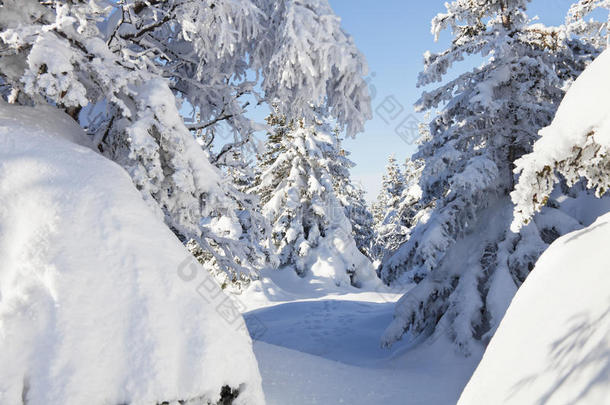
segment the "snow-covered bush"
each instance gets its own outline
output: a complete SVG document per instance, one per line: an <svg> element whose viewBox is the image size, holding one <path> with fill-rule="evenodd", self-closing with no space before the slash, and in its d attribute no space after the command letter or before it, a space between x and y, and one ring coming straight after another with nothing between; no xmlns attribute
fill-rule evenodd
<svg viewBox="0 0 610 405"><path fill-rule="evenodd" d="M281 266L294 266L298 275L330 278L338 285L352 284L357 286L374 277L371 263L357 248L352 231L351 224L334 190L334 180L346 175L347 159L341 154L336 135L326 124L319 122L315 125L308 125L302 120L292 120L278 114L271 114L267 120L273 130L269 135L265 151L260 158L260 171L252 191L260 196L263 213L272 224L272 243L278 256Z"/></svg>
<svg viewBox="0 0 610 405"><path fill-rule="evenodd" d="M176 0L66 1L7 0L0 3L0 77L1 93L9 102L24 105L51 104L62 108L87 129L96 149L125 168L144 197L179 237L185 241L193 239L211 254L213 263L231 279L253 276L266 255L257 242L249 248L244 242L256 239L265 226L240 214L239 198L217 168L226 165L230 152L248 146L255 127L245 115L248 103L275 101L283 113L313 121L314 108L324 108L350 136L361 130L364 122L371 115L367 88L363 78L366 68L364 60L325 0L292 1L248 0ZM225 122L234 132L234 139L211 156L209 152L216 125ZM180 111L194 111L186 123Z"/></svg>
<svg viewBox="0 0 610 405"><path fill-rule="evenodd" d="M432 30L437 37L445 29L452 29L453 40L449 48L439 53L425 55L425 67L419 78L419 87L443 81L452 67L469 55L482 55L485 59L482 65L423 94L416 107L422 112L442 108L430 123L430 135L414 157L423 160L424 167L419 184L422 190L421 204L431 210L411 231L409 239L390 257L382 263L381 275L386 283L420 282L397 303L395 318L383 338L384 344L390 344L409 331L414 334L447 334L463 352L469 354L472 343L489 340L516 290L523 281L539 256L554 238L582 225L551 206L539 218L517 234L509 232L512 210L509 194L513 187L513 164L518 158L531 151L539 129L550 123L567 86L581 72L596 50L580 41L569 39L564 28L553 28L531 22L525 13L527 0L491 1L458 0L446 4L447 11L433 19Z"/></svg>

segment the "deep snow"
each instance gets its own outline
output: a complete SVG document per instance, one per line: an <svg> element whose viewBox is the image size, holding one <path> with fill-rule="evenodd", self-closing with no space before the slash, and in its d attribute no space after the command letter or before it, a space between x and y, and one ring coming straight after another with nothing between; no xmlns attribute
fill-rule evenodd
<svg viewBox="0 0 610 405"><path fill-rule="evenodd" d="M405 292L392 292L382 285L372 290L341 287L315 279L304 280L299 278L291 268L265 271L263 280L256 281L240 298L249 311L246 315L248 326L255 340L254 348L263 380L263 387L268 405L334 404L435 405L454 404L481 357L482 349L467 358L457 352L449 341L440 339L418 345L406 338L389 349L381 348L380 337L393 316L395 301Z"/></svg>
<svg viewBox="0 0 610 405"><path fill-rule="evenodd" d="M237 404L264 404L259 372L243 320L235 307L212 281L204 277L188 252L143 200L125 171L85 146L88 142L81 129L68 117L49 107L34 108L10 106L0 100L0 259L0 404L63 404L152 404L163 401L201 398L217 401L223 385L241 389Z"/></svg>
<svg viewBox="0 0 610 405"><path fill-rule="evenodd" d="M541 257L532 272L517 293L475 373L461 396L459 404L466 405L484 404L547 405L582 404L609 404L610 394L610 277L607 249L610 238L610 214L606 214L585 229L568 234L554 242Z"/></svg>

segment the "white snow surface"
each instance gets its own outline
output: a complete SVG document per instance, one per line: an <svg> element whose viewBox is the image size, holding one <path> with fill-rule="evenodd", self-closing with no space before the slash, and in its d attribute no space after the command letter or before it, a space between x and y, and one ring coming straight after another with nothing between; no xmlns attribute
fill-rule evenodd
<svg viewBox="0 0 610 405"><path fill-rule="evenodd" d="M587 228L566 235L554 242L541 257L536 266L517 293L476 371L461 396L459 405L511 404L524 405L607 404L610 397L610 275L606 250L610 236L610 214L605 214Z"/></svg>
<svg viewBox="0 0 610 405"><path fill-rule="evenodd" d="M555 160L562 160L566 154L572 154L572 147L585 142L588 131L595 130L595 142L610 148L610 118L607 101L610 97L610 80L607 80L610 66L610 51L605 51L590 64L570 88L568 93L561 103L552 124L540 131L541 139L535 143L534 152L545 150Z"/></svg>
<svg viewBox="0 0 610 405"><path fill-rule="evenodd" d="M390 405L442 405L455 404L462 390L482 356L482 349L467 358L457 352L452 344L443 337L419 344L404 338L389 349L380 347L380 336L393 316L395 303L404 291L394 292L382 285L373 289L338 286L327 280L313 276L302 280L290 267L278 270L264 270L262 276L239 298L247 311L245 318L254 340L254 350L260 367L267 405L293 405L330 404L361 405L379 404Z"/></svg>
<svg viewBox="0 0 610 405"><path fill-rule="evenodd" d="M50 108L14 107L2 102L0 106L0 404L30 403L35 404L153 404L163 401L192 400L194 404L219 400L221 387L225 385L241 389L237 404L264 404L260 375L243 318L227 307L226 296L216 287L198 288L205 279L197 265L188 262L189 254L171 232L150 210L123 169L86 147L87 140L79 127L66 116Z"/></svg>

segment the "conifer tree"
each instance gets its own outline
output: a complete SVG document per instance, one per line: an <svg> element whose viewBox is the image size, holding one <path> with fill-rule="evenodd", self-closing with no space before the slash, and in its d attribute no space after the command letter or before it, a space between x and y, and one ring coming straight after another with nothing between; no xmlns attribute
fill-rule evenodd
<svg viewBox="0 0 610 405"><path fill-rule="evenodd" d="M411 158L407 158L404 164L404 169L405 187L401 195L400 202L398 208L398 216L400 220L406 227L411 228L416 224L418 216L423 209L421 206L420 201L422 194L419 183L422 172L424 168L424 164L422 160L412 160Z"/></svg>
<svg viewBox="0 0 610 405"><path fill-rule="evenodd" d="M280 266L291 267L302 277L308 276L330 278L336 285L360 285L374 278L371 264L356 246L350 222L341 203L335 193L333 182L346 180L346 166L340 163L345 157L341 154L337 138L327 125L320 121L315 125L306 125L303 120L289 119L277 113L269 116L267 122L273 130L269 135L265 152L260 155L259 170L252 191L261 198L262 211L271 224L271 243L278 256Z"/></svg>
<svg viewBox="0 0 610 405"><path fill-rule="evenodd" d="M383 339L384 344L391 344L405 333L446 335L466 354L471 353L471 345L478 341L486 342L495 330L517 288L527 275L540 254L556 236L581 226L574 220L570 220L553 208L516 235L509 231L511 208L509 195L514 183L513 170L515 160L531 151L539 129L549 124L568 84L580 73L591 56L590 48L577 41L568 39L563 28L553 28L531 23L525 12L528 0L457 0L446 4L446 11L432 19L432 31L437 38L442 30L452 29L453 40L449 48L437 54L426 53L424 71L420 74L418 85L424 86L443 81L451 67L468 56L478 54L486 58L484 64L423 94L417 105L419 111L441 110L430 122L430 138L420 146L415 158L424 162L420 183L422 193L421 204L431 210L411 231L408 241L382 263L380 273L385 283L418 282L397 304L395 316Z"/></svg>
<svg viewBox="0 0 610 405"><path fill-rule="evenodd" d="M427 209L420 204L421 194L421 189L419 186L419 180L423 167L423 162L418 160L414 161L407 157L404 166L404 170L400 176L403 182L403 186L399 196L392 195L386 191L380 200L394 202L386 205L385 214L381 222L377 224L375 228L376 236L374 243L376 255L375 258L382 261L389 256L404 243L409 239L411 230L428 211ZM391 158L392 162L390 172L395 173L398 168L395 161ZM390 189L397 190L395 186ZM388 173L385 177L389 178ZM398 184L394 181L394 185Z"/></svg>
<svg viewBox="0 0 610 405"><path fill-rule="evenodd" d="M402 194L405 188L405 180L402 172L394 155L390 155L386 168L386 172L382 178L382 188L375 203L374 210L374 229L375 233L374 250L374 257L381 260L385 254L394 250L403 242L406 235L407 230L398 223L397 216Z"/></svg>
<svg viewBox="0 0 610 405"><path fill-rule="evenodd" d="M373 217L369 209L365 199L365 192L359 185L354 183L351 178L350 171L356 164L349 159L349 152L342 148L338 133L335 132L338 140L339 155L336 161L332 165L333 182L335 194L345 211L346 216L350 222L352 229L352 234L359 250L368 257L372 259L372 251L374 235L373 224Z"/></svg>

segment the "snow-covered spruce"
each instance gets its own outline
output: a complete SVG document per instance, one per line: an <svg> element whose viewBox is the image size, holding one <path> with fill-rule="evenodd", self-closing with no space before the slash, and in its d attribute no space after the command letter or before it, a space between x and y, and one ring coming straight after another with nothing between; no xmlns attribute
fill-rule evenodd
<svg viewBox="0 0 610 405"><path fill-rule="evenodd" d="M393 154L388 157L388 164L386 165L385 172L382 177L382 187L376 198L376 200L372 205L372 212L375 225L380 224L385 216L387 208L391 201L398 202L400 194L404 188L404 181L402 173L398 164Z"/></svg>
<svg viewBox="0 0 610 405"><path fill-rule="evenodd" d="M421 145L415 158L423 160L425 165L421 177L422 205L433 207L426 221L420 221L411 232L410 239L382 264L380 274L387 283L422 281L398 302L394 319L383 337L383 344L390 345L408 331L413 335L447 334L462 352L468 354L476 341L487 341L495 330L517 288L523 281L544 249L558 236L578 228L582 225L553 206L548 207L536 220L516 234L509 231L512 214L509 193L513 187L513 162L531 150L539 129L549 124L563 95L563 90L582 70L596 50L576 40L568 40L564 30L531 23L525 13L527 0L491 1L460 0L445 4L448 10L433 19L432 30L437 37L443 29L452 29L454 37L451 47L441 53L425 55L425 68L419 78L419 87L440 82L455 63L470 55L480 54L487 58L482 65L431 91L424 92L417 105L420 112L443 107L430 124L430 139Z"/></svg>
<svg viewBox="0 0 610 405"><path fill-rule="evenodd" d="M608 29L610 26L610 0L579 0L570 7L566 20L569 33L585 39L597 47L602 48L606 47L610 38ZM606 21L599 21L594 18L590 18L592 14L604 8L607 15Z"/></svg>
<svg viewBox="0 0 610 405"><path fill-rule="evenodd" d="M336 197L344 209L346 217L350 222L355 243L359 250L370 259L373 257L372 251L374 242L373 217L368 207L365 197L365 192L360 186L352 181L350 171L356 164L349 159L349 152L341 147L341 140L337 131L334 131L336 138L336 147L338 152L334 162L331 166L331 172L333 183L333 187Z"/></svg>
<svg viewBox="0 0 610 405"><path fill-rule="evenodd" d="M606 196L610 188L610 106L610 51L606 50L586 69L573 85L562 102L551 125L540 131L541 137L535 144L532 153L524 156L516 162L516 172L520 173L519 180L511 196L515 205L514 221L512 227L516 232L548 203L557 183L563 178L570 187L585 178L587 188L593 189L598 197Z"/></svg>
<svg viewBox="0 0 610 405"><path fill-rule="evenodd" d="M394 157L391 156L383 178L382 189L373 206L376 221L374 225L375 232L374 253L375 259L382 261L386 257L390 255L408 240L411 228L428 212L424 207L420 206L421 190L418 183L423 167L423 162L416 160L406 159L404 166L404 171L401 171Z"/></svg>
<svg viewBox="0 0 610 405"><path fill-rule="evenodd" d="M350 222L352 229L352 233L357 247L362 253L371 259L373 258L372 250L374 241L373 218L365 199L365 192L358 184L354 184L349 177L342 181L340 180L335 182L336 186L335 190L338 199L345 211L346 216Z"/></svg>
<svg viewBox="0 0 610 405"><path fill-rule="evenodd" d="M422 193L419 183L424 166L423 160L415 160L408 158L404 164L404 169L405 187L402 193L398 207L398 213L397 217L406 228L411 229L420 221L425 219L430 207L425 207L420 204Z"/></svg>
<svg viewBox="0 0 610 405"><path fill-rule="evenodd" d="M10 106L0 100L0 306L0 404L127 404L186 403L194 405L225 404L264 404L261 380L243 319L233 303L206 275L160 219L154 217L124 169L90 149L90 141L72 118L49 106L30 107Z"/></svg>
<svg viewBox="0 0 610 405"><path fill-rule="evenodd" d="M385 253L395 250L404 240L406 236L407 230L395 221L402 193L405 187L405 182L402 171L393 153L388 159L385 173L382 177L382 187L372 207L374 222L375 239L373 252L375 259L381 259Z"/></svg>
<svg viewBox="0 0 610 405"><path fill-rule="evenodd" d="M325 124L308 125L302 120L294 120L278 114L271 114L267 120L273 130L269 135L265 151L260 158L260 171L252 191L260 196L263 213L272 224L272 243L279 257L280 266L292 266L299 275L331 280L335 285L362 285L376 278L370 261L358 249L355 243L350 222L346 216L344 208L338 200L333 187L334 174L343 172L346 168L335 133Z"/></svg>
<svg viewBox="0 0 610 405"><path fill-rule="evenodd" d="M149 204L182 240L194 239L210 254L210 264L225 272L230 280L254 277L265 255L255 234L263 232L250 215L242 215L241 198L225 181L225 177L216 167L226 167L231 151L247 147L256 127L246 116L246 106L253 98L260 102L277 101L282 113L313 120L315 108L324 106L350 137L362 129L364 121L371 115L367 86L363 79L366 69L364 60L325 0L289 1L253 0L144 1L140 0L69 2L62 1L6 0L0 7L0 78L2 96L12 104L53 104L66 111L86 129L96 149L125 168ZM217 125L226 122L236 137L213 154L208 153ZM186 124L179 111L194 111ZM258 87L249 72L261 79ZM248 248L245 241L255 243Z"/></svg>

